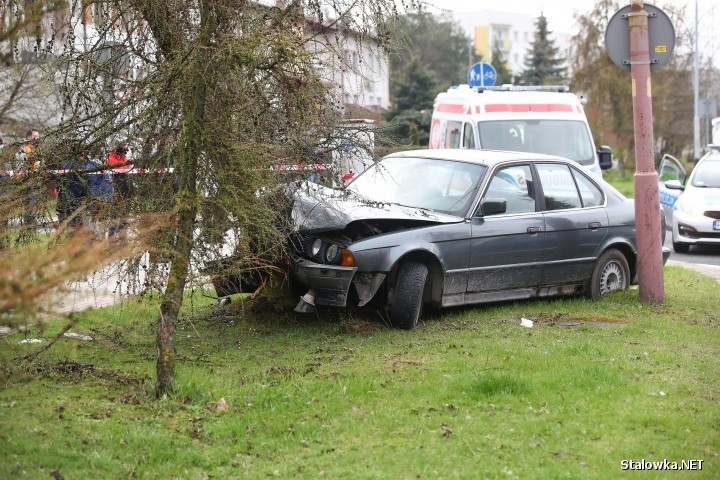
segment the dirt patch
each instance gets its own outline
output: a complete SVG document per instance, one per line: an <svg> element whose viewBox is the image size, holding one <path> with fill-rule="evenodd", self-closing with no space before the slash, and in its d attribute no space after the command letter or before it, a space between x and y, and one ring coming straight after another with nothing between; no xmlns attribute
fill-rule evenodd
<svg viewBox="0 0 720 480"><path fill-rule="evenodd" d="M586 326L597 327L617 327L625 325L629 323L628 319L599 315L569 315L558 313L553 314L541 314L536 318L531 318L536 325L551 326L566 328L573 328Z"/></svg>

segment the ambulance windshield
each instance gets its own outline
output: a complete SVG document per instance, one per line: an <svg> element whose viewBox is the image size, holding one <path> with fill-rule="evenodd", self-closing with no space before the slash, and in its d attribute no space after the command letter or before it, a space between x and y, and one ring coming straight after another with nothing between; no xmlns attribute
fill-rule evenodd
<svg viewBox="0 0 720 480"><path fill-rule="evenodd" d="M480 148L486 149L528 152L553 155L572 159L584 165L592 165L595 161L594 147L585 123L581 121L561 120L530 120L515 119L511 120L489 121L478 122Z"/></svg>

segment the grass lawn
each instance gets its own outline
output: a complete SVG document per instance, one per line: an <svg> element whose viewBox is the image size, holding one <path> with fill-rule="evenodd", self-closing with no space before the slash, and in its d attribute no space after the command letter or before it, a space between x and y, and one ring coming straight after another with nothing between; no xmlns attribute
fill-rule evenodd
<svg viewBox="0 0 720 480"><path fill-rule="evenodd" d="M187 309L178 330L179 391L176 397L153 401L156 303L134 301L83 313L73 331L95 337L94 342L64 338L30 364L16 359L39 348L37 344L18 344L25 338L52 338L65 322L51 322L43 333L34 328L0 337L0 478L143 478L158 479L252 478L535 479L680 478L677 473L622 471L621 461L704 460L702 471L683 472L682 478L720 478L720 312L717 307L718 283L689 270L666 266L664 305L641 304L636 289L610 296L596 303L578 299L527 302L449 310L429 315L418 329L408 332L387 328L380 317L325 309L316 316L270 313L260 316L243 315L240 301L224 307L197 304ZM520 327L521 317L535 320L534 328Z"/></svg>
<svg viewBox="0 0 720 480"><path fill-rule="evenodd" d="M612 169L610 170L602 171L603 179L613 186L624 195L629 198L634 198L634 178L633 180L634 170L625 170L625 176L621 179L617 169Z"/></svg>

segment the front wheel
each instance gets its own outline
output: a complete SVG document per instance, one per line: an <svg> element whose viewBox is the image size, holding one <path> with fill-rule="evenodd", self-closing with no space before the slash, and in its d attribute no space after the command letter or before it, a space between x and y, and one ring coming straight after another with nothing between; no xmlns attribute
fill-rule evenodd
<svg viewBox="0 0 720 480"><path fill-rule="evenodd" d="M414 329L422 312L424 292L428 274L428 269L426 265L416 262L407 262L400 266L395 284L393 300L390 310L390 319L393 326L408 330Z"/></svg>
<svg viewBox="0 0 720 480"><path fill-rule="evenodd" d="M616 290L624 290L628 289L630 282L630 273L628 263L624 255L619 251L615 249L610 249L603 253L598 260L593 271L590 287L588 290L589 296L592 300L596 300L609 293Z"/></svg>

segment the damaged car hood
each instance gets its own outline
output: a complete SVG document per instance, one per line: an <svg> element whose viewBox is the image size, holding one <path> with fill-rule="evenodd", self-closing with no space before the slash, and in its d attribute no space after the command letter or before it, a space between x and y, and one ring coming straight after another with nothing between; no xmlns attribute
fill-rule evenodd
<svg viewBox="0 0 720 480"><path fill-rule="evenodd" d="M455 223L465 220L458 217L442 213L418 208L386 203L378 203L370 201L363 201L347 191L336 190L313 184L305 184L293 192L293 201L292 218L296 227L300 232L311 233L343 229L350 223L359 220L406 220L416 221L421 224L438 224Z"/></svg>

